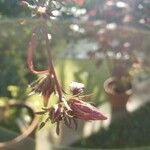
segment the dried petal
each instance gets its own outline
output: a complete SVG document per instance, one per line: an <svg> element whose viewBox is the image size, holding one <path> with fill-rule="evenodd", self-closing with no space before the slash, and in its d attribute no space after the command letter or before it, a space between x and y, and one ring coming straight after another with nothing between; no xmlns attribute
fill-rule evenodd
<svg viewBox="0 0 150 150"><path fill-rule="evenodd" d="M59 104L55 104L57 105L54 105L51 109L49 113L49 116L51 120L51 123L54 123L62 120L63 110L63 109Z"/></svg>
<svg viewBox="0 0 150 150"><path fill-rule="evenodd" d="M49 75L45 76L41 78L36 82L31 85L32 90L31 93L35 92L36 93L41 94L43 96L44 104L45 108L48 104L49 99L51 95L51 94L55 92L55 83L53 75Z"/></svg>

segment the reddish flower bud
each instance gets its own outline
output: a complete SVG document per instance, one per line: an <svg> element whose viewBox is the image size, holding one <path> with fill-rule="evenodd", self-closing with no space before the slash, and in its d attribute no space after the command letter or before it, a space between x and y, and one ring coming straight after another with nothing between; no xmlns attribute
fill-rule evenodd
<svg viewBox="0 0 150 150"><path fill-rule="evenodd" d="M84 84L76 82L72 82L70 85L70 90L73 95L81 94L83 92L84 88Z"/></svg>
<svg viewBox="0 0 150 150"><path fill-rule="evenodd" d="M75 117L86 121L95 120L105 120L108 118L102 114L97 108L90 104L81 100L75 99L70 99L68 102L69 105L72 110L74 118Z"/></svg>

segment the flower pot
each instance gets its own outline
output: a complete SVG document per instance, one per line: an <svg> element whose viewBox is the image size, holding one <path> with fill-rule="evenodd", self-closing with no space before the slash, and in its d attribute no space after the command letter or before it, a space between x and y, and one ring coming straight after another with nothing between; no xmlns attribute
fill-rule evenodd
<svg viewBox="0 0 150 150"><path fill-rule="evenodd" d="M113 86L115 83L115 79L111 77L107 79L104 83L104 89L107 94L108 95L111 107L112 115L112 120L115 120L117 117L117 119L119 118L123 118L123 116L126 116L127 112L126 107L127 101L128 103L129 98L132 94L132 89L129 89L123 93L117 93L113 90Z"/></svg>

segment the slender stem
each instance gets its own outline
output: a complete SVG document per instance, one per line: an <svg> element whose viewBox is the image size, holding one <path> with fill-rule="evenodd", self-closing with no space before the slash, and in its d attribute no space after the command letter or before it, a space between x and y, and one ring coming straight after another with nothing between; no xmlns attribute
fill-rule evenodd
<svg viewBox="0 0 150 150"><path fill-rule="evenodd" d="M52 57L50 51L49 52L50 47L50 43L48 37L48 29L47 22L44 18L43 24L45 28L44 27L45 31L44 29L45 33L46 44L46 48L48 55L48 60L49 68L51 72L49 73L52 73L54 75L54 79L56 84L57 91L59 96L59 100L62 101L63 99L63 93L60 85L57 78L53 64L52 59Z"/></svg>
<svg viewBox="0 0 150 150"><path fill-rule="evenodd" d="M47 20L42 18L41 22L43 27L44 27L44 34L46 42L46 49L48 57L49 74L54 76L55 84L56 84L56 88L58 93L59 99L59 101L64 103L64 104L68 110L72 110L71 109L66 100L63 93L64 93L58 81L55 70L53 65L52 58L51 54L49 50L50 50L50 43L48 37L48 29Z"/></svg>
<svg viewBox="0 0 150 150"><path fill-rule="evenodd" d="M49 50L50 50L50 43L48 37L48 27L47 22L44 18L43 24L45 28L44 32L45 31L46 46L46 48L48 56L48 61L50 73L49 71L50 75L52 73L54 75L54 79L56 84L57 92L58 92L59 100L60 102L64 102L64 104L68 110L72 110L71 109L66 100L64 97L62 89L58 81L55 70L53 65L52 58L51 54Z"/></svg>

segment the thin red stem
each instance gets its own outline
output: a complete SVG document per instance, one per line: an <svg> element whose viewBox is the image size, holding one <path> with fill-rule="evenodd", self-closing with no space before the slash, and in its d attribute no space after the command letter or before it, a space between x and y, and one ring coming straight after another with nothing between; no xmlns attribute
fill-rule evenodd
<svg viewBox="0 0 150 150"><path fill-rule="evenodd" d="M50 69L51 72L49 73L52 73L54 75L54 79L56 84L57 92L58 92L59 100L60 101L64 102L65 105L68 110L70 110L71 109L66 100L64 97L62 89L58 81L55 70L53 64L51 54L49 50L50 50L50 43L48 37L48 28L46 20L44 20L43 24L45 28L44 32L45 31L46 46L47 48L48 57L48 61Z"/></svg>
<svg viewBox="0 0 150 150"><path fill-rule="evenodd" d="M50 74L51 72L54 76L55 81L57 90L60 102L61 101L63 100L63 92L61 87L58 81L55 71L52 60L51 54L49 50L50 50L50 43L48 37L48 28L46 20L45 19L43 23L45 27L44 29L46 30L44 30L45 32L46 45L48 56L48 63L51 71Z"/></svg>

